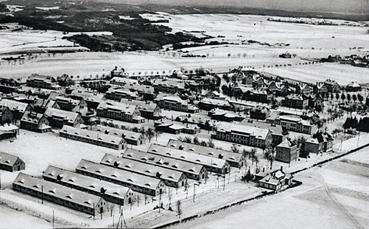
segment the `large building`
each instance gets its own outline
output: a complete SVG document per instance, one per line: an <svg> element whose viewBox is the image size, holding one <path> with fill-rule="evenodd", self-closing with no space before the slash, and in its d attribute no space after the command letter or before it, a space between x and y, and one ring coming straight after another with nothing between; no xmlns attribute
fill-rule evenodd
<svg viewBox="0 0 369 229"><path fill-rule="evenodd" d="M61 110L63 110L80 113L81 115L85 115L87 113L88 109L88 107L86 101L82 99L79 100L66 97L62 96L57 96L55 99L55 101L58 106Z"/></svg>
<svg viewBox="0 0 369 229"><path fill-rule="evenodd" d="M198 106L200 108L208 111L214 109L214 108L218 108L226 110L230 110L233 108L229 101L223 99L219 99L203 98L203 99L199 101Z"/></svg>
<svg viewBox="0 0 369 229"><path fill-rule="evenodd" d="M112 100L119 101L124 98L129 99L136 99L138 98L138 94L127 89L114 88L110 88L105 94L105 97Z"/></svg>
<svg viewBox="0 0 369 229"><path fill-rule="evenodd" d="M8 124L13 122L14 118L13 114L9 108L8 107L0 106L0 125L4 125L5 123L9 123Z"/></svg>
<svg viewBox="0 0 369 229"><path fill-rule="evenodd" d="M144 122L144 118L140 116L140 112L137 106L121 103L110 101L102 101L98 107L97 108L97 115L101 117L113 119L123 121L136 123L140 123Z"/></svg>
<svg viewBox="0 0 369 229"><path fill-rule="evenodd" d="M29 104L13 100L7 99L4 99L0 100L0 107L7 107L12 112L14 119L20 120L25 112L29 110L30 110L30 108Z"/></svg>
<svg viewBox="0 0 369 229"><path fill-rule="evenodd" d="M125 142L123 138L121 137L110 135L95 131L77 128L68 126L64 126L62 130L61 129L59 133L61 137L64 137L70 139L87 143L117 150L121 150L125 148Z"/></svg>
<svg viewBox="0 0 369 229"><path fill-rule="evenodd" d="M40 132L41 133L46 132L50 130L50 127L47 119L45 115L43 114L30 111L27 111L23 116L20 122L20 128L36 132Z"/></svg>
<svg viewBox="0 0 369 229"><path fill-rule="evenodd" d="M43 76L35 74L34 74L29 77L28 78L26 82L27 86L31 87L40 88L46 89L57 90L61 88L53 79L52 77L48 76Z"/></svg>
<svg viewBox="0 0 369 229"><path fill-rule="evenodd" d="M171 148L157 144L151 144L147 152L149 153L158 155L171 158L177 159L193 163L203 165L208 170L206 171L222 174L226 174L230 172L230 166L228 162L224 159L220 159L208 156L201 155L194 152L185 151Z"/></svg>
<svg viewBox="0 0 369 229"><path fill-rule="evenodd" d="M186 175L187 178L199 181L205 180L208 176L206 168L202 165L178 159L165 157L158 155L132 149L127 149L122 156L124 158L130 159L143 162L147 164L150 164L182 172Z"/></svg>
<svg viewBox="0 0 369 229"><path fill-rule="evenodd" d="M184 173L174 170L138 161L130 159L118 157L110 154L106 154L103 158L100 163L106 165L128 171L144 175L161 179L166 185L172 187L177 188L185 186L187 179Z"/></svg>
<svg viewBox="0 0 369 229"><path fill-rule="evenodd" d="M48 181L54 182L62 185L95 195L100 196L105 200L112 203L124 206L125 205L133 203L135 201L136 197L132 190L130 188L126 187L87 176L82 175L74 172L53 166L49 166L43 173L43 178Z"/></svg>
<svg viewBox="0 0 369 229"><path fill-rule="evenodd" d="M95 126L94 125L93 129L101 133L123 138L127 143L128 144L135 145L139 145L143 144L145 140L145 136L141 133L136 132L132 131L115 128L99 125Z"/></svg>
<svg viewBox="0 0 369 229"><path fill-rule="evenodd" d="M152 196L156 196L161 194L165 192L166 187L163 181L158 178L155 178L123 170L100 164L90 161L82 159L76 168L76 172L82 174L93 177L110 182L129 187L134 191L147 195Z"/></svg>
<svg viewBox="0 0 369 229"><path fill-rule="evenodd" d="M154 119L154 120L162 118L161 117L161 110L159 106L155 103L150 101L142 101L136 100L122 99L121 102L126 104L133 105L137 106L139 110L142 117L149 119Z"/></svg>
<svg viewBox="0 0 369 229"><path fill-rule="evenodd" d="M155 100L159 107L170 110L186 112L191 113L196 113L200 110L198 108L190 104L186 101L176 96L158 96Z"/></svg>
<svg viewBox="0 0 369 229"><path fill-rule="evenodd" d="M71 92L70 97L72 98L86 101L87 107L90 109L97 109L98 106L103 99L104 95L104 94L92 91L85 89L77 88L79 89L75 89Z"/></svg>
<svg viewBox="0 0 369 229"><path fill-rule="evenodd" d="M175 80L164 80L158 79L153 82L153 86L156 92L161 92L173 94L178 93L176 92L181 92L185 91L185 84L183 81Z"/></svg>
<svg viewBox="0 0 369 229"><path fill-rule="evenodd" d="M293 161L298 159L299 155L299 151L297 147L297 146L287 139L286 138L283 142L276 146L276 151L275 160L287 163L291 163Z"/></svg>
<svg viewBox="0 0 369 229"><path fill-rule="evenodd" d="M282 102L282 104L283 106L297 109L305 109L308 107L309 103L308 99L303 98L301 95L290 94L292 95L288 95Z"/></svg>
<svg viewBox="0 0 369 229"><path fill-rule="evenodd" d="M82 123L83 123L83 121L81 115L75 112L66 111L58 109L52 108L48 108L45 112L44 114L48 121L50 126L57 128L61 128L65 125L72 126L76 126Z"/></svg>
<svg viewBox="0 0 369 229"><path fill-rule="evenodd" d="M310 123L310 121L304 120L301 118L296 116L288 115L284 115L286 116L281 116L275 120L275 124L277 125L281 125L285 130L291 131L308 134L314 134L317 130L317 126Z"/></svg>
<svg viewBox="0 0 369 229"><path fill-rule="evenodd" d="M26 194L60 205L82 212L92 215L101 214L108 211L108 205L104 199L99 196L94 195L74 189L58 184L37 178L23 173L19 173L12 186L14 190Z"/></svg>
<svg viewBox="0 0 369 229"><path fill-rule="evenodd" d="M181 150L195 153L220 159L223 159L227 161L230 165L230 166L239 168L243 166L245 164L245 160L244 156L240 153L234 153L230 151L223 150L204 146L196 145L197 144L188 143L173 139L170 139L168 142L167 147L173 148Z"/></svg>
<svg viewBox="0 0 369 229"><path fill-rule="evenodd" d="M16 156L3 152L0 151L0 170L3 170L11 172L20 171L25 169L25 162L22 160L17 156Z"/></svg>
<svg viewBox="0 0 369 229"><path fill-rule="evenodd" d="M214 134L212 134L212 138L225 141L246 145L255 147L264 148L272 144L272 136L270 130L251 126L230 124L220 124L217 128Z"/></svg>

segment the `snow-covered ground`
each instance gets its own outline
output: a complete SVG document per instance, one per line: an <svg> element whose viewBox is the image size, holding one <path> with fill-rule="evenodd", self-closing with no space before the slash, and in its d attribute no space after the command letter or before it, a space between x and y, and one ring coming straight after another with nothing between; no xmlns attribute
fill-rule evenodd
<svg viewBox="0 0 369 229"><path fill-rule="evenodd" d="M181 69L192 70L202 67L218 72L224 72L237 67L255 68L281 74L288 77L301 79L309 81L323 80L327 78L333 78L340 82L344 83L353 76L356 81L365 82L369 69L352 67L347 65L322 64L314 65L299 65L305 62L304 58L317 58L335 55L365 54L369 47L369 38L366 27L333 26L300 24L268 21L266 16L213 14L178 15L161 14L145 14L144 17L152 20L163 19L168 19L170 23L161 24L171 27L174 32L180 31L196 34L206 34L216 37L211 40L232 42L236 44L187 48L180 51L140 52L110 53L96 53L92 52L74 53L53 56L47 55L40 55L36 58L19 63L0 62L0 77L24 77L34 73L47 74L57 76L65 73L84 77L106 74L116 66L124 67L129 73L147 75L172 71ZM70 42L60 39L63 34L53 31L44 32L27 30L23 32L0 31L5 36L0 36L0 52L15 50L25 48L36 48L40 46L71 45ZM284 52L296 54L296 58L284 59L277 57ZM183 51L196 55L204 55L208 57L182 57ZM249 40L270 44L271 46L264 44L250 43ZM30 35L23 37L22 33ZM309 73L312 67L312 74ZM290 67L280 67L290 65Z"/></svg>
<svg viewBox="0 0 369 229"><path fill-rule="evenodd" d="M369 171L368 167L369 149L365 149L329 164L321 168L318 167L298 175L295 179L303 181L303 185L298 187L276 195L268 197L239 206L183 224L179 225L173 228L181 228L222 229L229 228L236 229L240 228L261 229L273 228L282 229L291 229L297 227L303 229L331 229L368 228L369 222L368 216L369 212L368 204L369 198L369 183L367 176Z"/></svg>

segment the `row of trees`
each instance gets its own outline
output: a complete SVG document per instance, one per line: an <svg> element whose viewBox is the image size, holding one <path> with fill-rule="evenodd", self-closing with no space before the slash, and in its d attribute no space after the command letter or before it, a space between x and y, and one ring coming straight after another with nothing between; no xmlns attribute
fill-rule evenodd
<svg viewBox="0 0 369 229"><path fill-rule="evenodd" d="M348 117L343 125L343 128L347 130L348 129L355 129L359 131L368 132L369 132L369 117L360 118L352 117Z"/></svg>
<svg viewBox="0 0 369 229"><path fill-rule="evenodd" d="M207 141L202 140L202 141L198 139L198 137L197 136L192 139L191 137L187 136L183 138L182 137L178 137L178 140L188 143L196 144L197 145L209 147L214 148L215 146L212 140L213 139L210 139Z"/></svg>

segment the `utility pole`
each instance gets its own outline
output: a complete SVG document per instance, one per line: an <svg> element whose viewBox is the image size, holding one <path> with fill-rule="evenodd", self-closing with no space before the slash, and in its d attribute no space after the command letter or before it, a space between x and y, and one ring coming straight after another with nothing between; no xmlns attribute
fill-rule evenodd
<svg viewBox="0 0 369 229"><path fill-rule="evenodd" d="M43 184L41 187L41 193L42 191L41 197L42 205L43 203Z"/></svg>
<svg viewBox="0 0 369 229"><path fill-rule="evenodd" d="M193 198L193 202L195 202L196 193L194 192L196 191L195 187L200 185L196 183L194 183L194 187Z"/></svg>
<svg viewBox="0 0 369 229"><path fill-rule="evenodd" d="M54 229L55 227L55 221L54 214L54 210L51 212L53 213L52 216L52 223Z"/></svg>
<svg viewBox="0 0 369 229"><path fill-rule="evenodd" d="M226 175L224 173L223 178L223 182L224 180L223 185L223 192L225 189L226 179Z"/></svg>

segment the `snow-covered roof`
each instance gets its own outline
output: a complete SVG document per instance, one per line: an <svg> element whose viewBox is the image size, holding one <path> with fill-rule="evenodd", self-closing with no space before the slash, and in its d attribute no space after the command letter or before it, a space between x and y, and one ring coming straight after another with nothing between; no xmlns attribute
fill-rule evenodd
<svg viewBox="0 0 369 229"><path fill-rule="evenodd" d="M60 134L65 134L73 136L80 138L90 139L95 141L118 145L123 143L123 139L121 137L110 135L95 131L77 128L65 125L64 125L62 129L60 130Z"/></svg>
<svg viewBox="0 0 369 229"><path fill-rule="evenodd" d="M226 132L233 132L239 134L254 136L256 137L254 138L265 140L270 131L268 129L264 129L252 126L240 125L233 124L229 123L222 123L218 125L217 131Z"/></svg>
<svg viewBox="0 0 369 229"><path fill-rule="evenodd" d="M173 158L164 157L159 155L153 154L146 152L140 151L133 149L127 149L122 156L122 157L144 162L148 164L154 164L163 167L169 168L175 170L193 174L195 175L199 175L202 169L203 171L204 167L204 166L199 164L181 160Z"/></svg>
<svg viewBox="0 0 369 229"><path fill-rule="evenodd" d="M25 112L29 104L13 100L7 99L2 99L0 102L0 106L8 107L10 110L15 111L15 110L23 113L24 112Z"/></svg>
<svg viewBox="0 0 369 229"><path fill-rule="evenodd" d="M94 208L101 199L101 197L84 192L64 186L35 177L23 173L19 173L17 177L13 183L19 186L25 187L25 188L34 190L39 193L43 192L49 196L54 196L55 198L62 199L66 201L71 202L90 208Z"/></svg>
<svg viewBox="0 0 369 229"><path fill-rule="evenodd" d="M99 105L97 109L100 110L112 110L124 113L128 115L133 115L137 107L138 106L126 104L112 101L102 101Z"/></svg>
<svg viewBox="0 0 369 229"><path fill-rule="evenodd" d="M170 139L168 142L167 147L173 148L181 150L188 152L191 152L199 154L216 158L221 158L228 161L237 162L241 161L244 158L242 154L238 153L234 153L229 151L203 146L198 145L190 143L188 143L173 139Z"/></svg>
<svg viewBox="0 0 369 229"><path fill-rule="evenodd" d="M163 156L191 162L198 164L199 164L210 167L218 168L222 168L228 164L226 161L227 160L215 158L209 156L205 156L200 154L175 149L157 144L151 144L148 150L149 153L155 154Z"/></svg>
<svg viewBox="0 0 369 229"><path fill-rule="evenodd" d="M156 190L161 183L160 179L147 176L127 171L99 164L88 160L82 159L78 165L75 171L82 171L87 172L106 179L113 181L119 182L119 183L123 182L129 185L133 185L141 187L147 189Z"/></svg>
<svg viewBox="0 0 369 229"><path fill-rule="evenodd" d="M60 118L65 120L69 123L74 123L78 117L78 113L74 112L67 111L54 108L50 107L45 111L45 116L48 117L55 117Z"/></svg>
<svg viewBox="0 0 369 229"><path fill-rule="evenodd" d="M3 152L0 151L0 164L2 164L8 166L13 166L14 164L19 158L18 156L13 155Z"/></svg>
<svg viewBox="0 0 369 229"><path fill-rule="evenodd" d="M137 132L126 130L115 128L99 125L98 124L95 128L98 132L102 133L119 137L123 137L125 139L137 140L141 138L142 136L142 134Z"/></svg>
<svg viewBox="0 0 369 229"><path fill-rule="evenodd" d="M68 184L71 186L80 187L80 188L89 190L96 193L101 193L101 190L104 189L104 195L109 195L118 198L123 199L127 196L129 192L131 192L130 188L119 185L109 182L87 176L82 175L77 173L50 165L43 173L43 177L53 180L55 182L60 182Z"/></svg>
<svg viewBox="0 0 369 229"><path fill-rule="evenodd" d="M179 182L182 176L183 176L183 172L181 172L165 168L150 164L145 163L130 159L118 157L115 156L110 154L106 154L103 158L100 163L106 165L112 166L121 169L134 172L139 173L146 176L156 177L164 180L168 180L174 182Z"/></svg>

